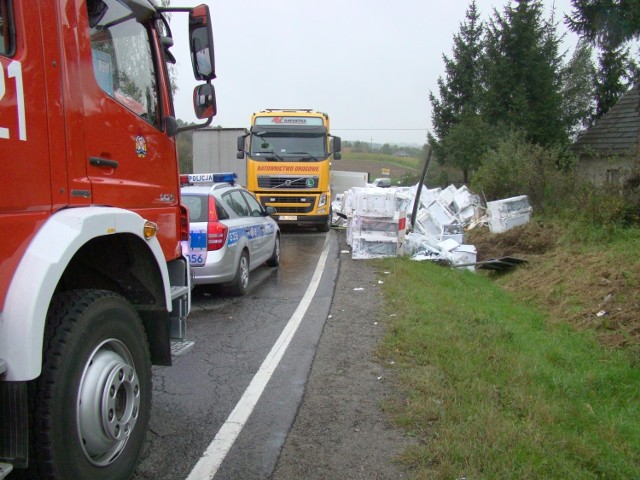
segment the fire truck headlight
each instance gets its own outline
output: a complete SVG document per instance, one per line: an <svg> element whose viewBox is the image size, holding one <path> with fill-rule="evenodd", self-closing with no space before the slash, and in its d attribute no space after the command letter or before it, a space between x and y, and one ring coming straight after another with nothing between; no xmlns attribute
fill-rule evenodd
<svg viewBox="0 0 640 480"><path fill-rule="evenodd" d="M318 207L322 207L326 205L327 201L327 195L325 194L321 194L320 197L318 205Z"/></svg>

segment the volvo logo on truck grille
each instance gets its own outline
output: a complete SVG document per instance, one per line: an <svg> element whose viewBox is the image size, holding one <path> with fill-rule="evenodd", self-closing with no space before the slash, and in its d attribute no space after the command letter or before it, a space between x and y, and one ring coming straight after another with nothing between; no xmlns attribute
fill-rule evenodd
<svg viewBox="0 0 640 480"><path fill-rule="evenodd" d="M264 189L287 189L318 188L319 182L319 176L281 176L259 175L258 178L258 187Z"/></svg>

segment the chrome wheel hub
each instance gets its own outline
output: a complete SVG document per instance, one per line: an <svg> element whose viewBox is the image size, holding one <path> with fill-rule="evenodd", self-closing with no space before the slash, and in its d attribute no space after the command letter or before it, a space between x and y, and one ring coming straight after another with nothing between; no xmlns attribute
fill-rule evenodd
<svg viewBox="0 0 640 480"><path fill-rule="evenodd" d="M79 390L77 410L78 430L84 454L91 463L97 466L107 465L114 461L123 449L138 419L140 404L140 386L131 355L123 343L111 338L98 346L90 356L85 367Z"/></svg>

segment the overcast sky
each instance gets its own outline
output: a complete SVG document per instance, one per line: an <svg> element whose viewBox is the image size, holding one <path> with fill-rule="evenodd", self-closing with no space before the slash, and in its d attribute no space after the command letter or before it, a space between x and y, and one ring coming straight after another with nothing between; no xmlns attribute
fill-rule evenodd
<svg viewBox="0 0 640 480"><path fill-rule="evenodd" d="M378 143L410 143L422 145L431 126L431 106L428 98L429 90L437 94L437 78L444 75L442 55L451 56L453 35L459 32L470 2L461 0L332 0L316 1L294 0L205 0L211 9L215 48L217 77L213 82L217 96L218 113L211 124L229 128L248 127L252 113L267 108L310 108L330 114L332 133L345 139ZM186 121L196 121L192 106L192 92L195 85L187 49L186 14L173 14L171 22L175 41L174 54L178 59L178 90L175 100L177 117ZM487 20L495 9L502 12L508 0L477 0L482 20ZM568 14L571 8L570 0L544 0L547 19L554 3L559 14ZM172 0L171 6L194 6L203 0ZM576 42L576 36L569 32L565 46L571 55ZM567 31L562 23L558 31Z"/></svg>

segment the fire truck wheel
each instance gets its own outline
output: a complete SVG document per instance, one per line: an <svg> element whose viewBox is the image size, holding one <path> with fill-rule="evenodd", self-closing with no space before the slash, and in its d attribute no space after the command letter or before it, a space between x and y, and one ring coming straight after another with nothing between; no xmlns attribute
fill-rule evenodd
<svg viewBox="0 0 640 480"><path fill-rule="evenodd" d="M229 292L235 296L243 296L247 293L248 289L250 273L249 262L249 257L247 251L243 249L238 265L235 276L228 286Z"/></svg>
<svg viewBox="0 0 640 480"><path fill-rule="evenodd" d="M31 467L35 469L41 478L106 480L131 478L139 459L149 421L152 391L151 382L151 365L146 336L139 315L123 297L115 293L101 290L75 290L56 295L48 312L43 359L42 374L30 387L33 426Z"/></svg>
<svg viewBox="0 0 640 480"><path fill-rule="evenodd" d="M280 236L276 235L273 252L271 257L266 262L269 267L275 267L279 266L280 262Z"/></svg>

